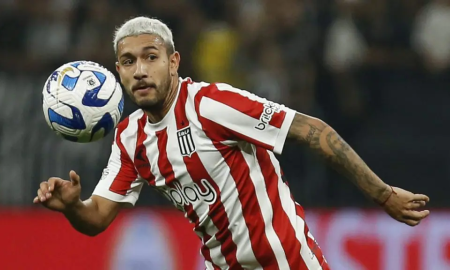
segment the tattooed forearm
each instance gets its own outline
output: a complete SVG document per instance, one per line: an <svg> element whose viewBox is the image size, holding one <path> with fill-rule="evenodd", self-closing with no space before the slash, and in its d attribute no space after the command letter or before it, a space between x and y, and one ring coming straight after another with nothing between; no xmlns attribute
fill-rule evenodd
<svg viewBox="0 0 450 270"><path fill-rule="evenodd" d="M295 117L288 135L289 137L306 144L317 153L323 157L335 169L344 175L348 178L367 195L379 202L383 201L384 197L389 196L389 188L365 163L357 154L339 135L336 131L322 121L318 119L297 113Z"/></svg>
<svg viewBox="0 0 450 270"><path fill-rule="evenodd" d="M306 140L306 142L310 143L314 137L314 136L316 133L318 129L316 129L318 128L314 126L310 126L310 129L307 136L305 140Z"/></svg>

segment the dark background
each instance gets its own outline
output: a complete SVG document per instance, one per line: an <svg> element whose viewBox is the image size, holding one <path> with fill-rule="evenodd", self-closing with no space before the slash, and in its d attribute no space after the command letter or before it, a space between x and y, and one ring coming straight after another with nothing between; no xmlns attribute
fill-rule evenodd
<svg viewBox="0 0 450 270"><path fill-rule="evenodd" d="M176 48L181 54L180 76L208 82L226 82L297 110L323 119L337 130L383 180L390 184L429 195L432 207L450 207L447 193L450 188L450 163L448 139L450 116L448 105L450 101L450 0L425 1L421 0L348 0L344 1L308 0L167 0L128 1L98 0L93 1L49 0L0 0L0 206L29 206L41 181L53 176L67 177L70 169L76 170L82 177L83 199L91 195L109 156L112 137L90 144L79 144L63 141L47 127L42 113L41 94L45 80L54 69L67 62L77 60L93 60L114 71L114 56L112 38L115 28L129 18L142 15L163 19L173 31ZM330 170L304 147L288 143L280 160L297 202L309 207L374 206L352 184ZM167 205L166 199L145 187L140 196L139 205ZM127 99L124 117L136 109Z"/></svg>

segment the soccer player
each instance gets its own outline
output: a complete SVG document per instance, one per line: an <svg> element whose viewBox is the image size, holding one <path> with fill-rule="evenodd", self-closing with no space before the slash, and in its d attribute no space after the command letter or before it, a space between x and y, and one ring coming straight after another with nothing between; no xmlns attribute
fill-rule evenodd
<svg viewBox="0 0 450 270"><path fill-rule="evenodd" d="M384 183L331 127L319 119L305 115L224 83L195 82L188 78L180 78L177 72L181 56L175 49L171 30L159 20L138 16L124 23L115 33L114 48L117 58L116 68L127 94L141 108L117 125L110 158L102 176L91 197L83 202L80 198L80 178L74 171L70 171L70 180L53 178L41 183L34 202L64 214L75 229L84 234L94 236L105 230L123 207L134 205L144 184L149 185L165 195L195 226L194 230L203 242L201 250L207 269L330 269L306 224L303 209L292 197L288 186L282 179L282 172L274 153L281 154L286 138L298 141L324 157L330 165L342 172L365 194L379 204L393 219L414 226L430 214L428 210L419 210L430 200L427 196L410 192Z"/></svg>

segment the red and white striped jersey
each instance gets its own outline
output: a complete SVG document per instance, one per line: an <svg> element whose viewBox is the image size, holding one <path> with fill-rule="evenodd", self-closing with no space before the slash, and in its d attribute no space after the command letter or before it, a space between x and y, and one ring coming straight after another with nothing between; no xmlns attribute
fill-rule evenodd
<svg viewBox="0 0 450 270"><path fill-rule="evenodd" d="M281 154L295 111L226 84L220 83L211 84L194 82L189 79L180 79L177 97L167 115L159 123L150 123L142 110L136 111L118 125L109 162L93 194L115 201L134 205L145 182L164 194L195 226L194 230L202 240L201 254L205 257L206 269L329 269L320 249L306 226L302 207L293 200L288 186L282 179L280 165L273 153Z"/></svg>

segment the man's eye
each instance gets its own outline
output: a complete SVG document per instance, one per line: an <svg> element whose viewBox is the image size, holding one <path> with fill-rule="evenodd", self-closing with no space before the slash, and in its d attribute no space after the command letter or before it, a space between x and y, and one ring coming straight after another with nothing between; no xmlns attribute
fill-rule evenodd
<svg viewBox="0 0 450 270"><path fill-rule="evenodd" d="M128 60L125 60L121 63L124 65L129 65L133 63L134 62L130 59L126 59Z"/></svg>

